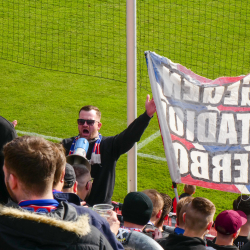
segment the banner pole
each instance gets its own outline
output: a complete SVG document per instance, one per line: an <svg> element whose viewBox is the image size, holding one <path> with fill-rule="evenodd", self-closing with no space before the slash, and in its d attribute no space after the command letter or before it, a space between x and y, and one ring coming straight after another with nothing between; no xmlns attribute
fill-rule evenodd
<svg viewBox="0 0 250 250"><path fill-rule="evenodd" d="M175 182L172 182L173 186L176 199L177 203L179 202L179 198L178 194L177 185Z"/></svg>

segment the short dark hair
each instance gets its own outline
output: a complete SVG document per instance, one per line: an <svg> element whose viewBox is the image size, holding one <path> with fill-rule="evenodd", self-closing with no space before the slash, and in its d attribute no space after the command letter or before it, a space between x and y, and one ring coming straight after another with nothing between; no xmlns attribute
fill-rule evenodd
<svg viewBox="0 0 250 250"><path fill-rule="evenodd" d="M163 222L166 216L170 213L172 206L172 200L170 196L164 193L160 193L161 197L162 196L164 204L163 207L161 216L156 226L157 227L159 227Z"/></svg>
<svg viewBox="0 0 250 250"><path fill-rule="evenodd" d="M184 189L185 193L189 194L190 195L194 194L194 193L196 190L196 186L195 185L191 185L185 184Z"/></svg>
<svg viewBox="0 0 250 250"><path fill-rule="evenodd" d="M233 201L233 210L235 210L235 211L239 210L245 213L247 216L250 215L250 196L246 195L240 195L237 199Z"/></svg>
<svg viewBox="0 0 250 250"><path fill-rule="evenodd" d="M151 217L157 216L155 215L160 211L158 210L162 210L164 205L164 202L162 197L158 191L154 189L149 189L142 191L144 193L150 198L153 204L153 211Z"/></svg>
<svg viewBox="0 0 250 250"><path fill-rule="evenodd" d="M62 173L66 166L66 163L65 150L62 144L56 143L53 144L58 148L56 156L55 154L56 164L56 169L54 177L53 186L56 186L59 182L62 175Z"/></svg>
<svg viewBox="0 0 250 250"><path fill-rule="evenodd" d="M88 168L86 168L88 167L82 164L74 164L73 167L75 171L76 177L76 181L78 182L78 186L79 188L83 188L83 185L86 183L82 183L82 178L87 175L91 173L90 172Z"/></svg>
<svg viewBox="0 0 250 250"><path fill-rule="evenodd" d="M206 229L205 227L206 227L210 220L212 220L216 209L214 204L209 200L205 198L201 197L195 197L189 204L187 208L186 215L185 224L185 228L188 228L194 231L199 232Z"/></svg>
<svg viewBox="0 0 250 250"><path fill-rule="evenodd" d="M5 145L3 150L5 158L5 162L4 164L6 168L10 173L14 173L24 186L27 190L39 195L43 194L45 192L50 188L52 188L57 161L56 155L58 154L58 147L52 142L48 141L41 137L27 136L17 138Z"/></svg>
<svg viewBox="0 0 250 250"><path fill-rule="evenodd" d="M99 109L95 106L89 105L85 105L87 106L84 106L80 109L79 114L80 116L80 112L83 111L88 111L95 110L98 117L101 119L101 113Z"/></svg>
<svg viewBox="0 0 250 250"><path fill-rule="evenodd" d="M177 220L179 225L183 224L183 218L182 218L184 211L185 213L188 206L188 205L194 198L192 196L189 196L185 197L179 200L178 204L177 202L176 214Z"/></svg>

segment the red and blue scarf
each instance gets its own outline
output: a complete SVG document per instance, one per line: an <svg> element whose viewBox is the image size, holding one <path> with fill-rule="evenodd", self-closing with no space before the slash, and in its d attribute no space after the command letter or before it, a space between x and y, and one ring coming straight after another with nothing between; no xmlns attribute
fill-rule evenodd
<svg viewBox="0 0 250 250"><path fill-rule="evenodd" d="M21 207L26 210L31 211L29 212L34 212L43 214L52 212L53 211L57 208L59 204L60 203L53 199L42 199L38 200L25 200L20 202L19 205Z"/></svg>
<svg viewBox="0 0 250 250"><path fill-rule="evenodd" d="M90 161L89 161L91 165L96 164L101 164L101 159L100 144L102 139L102 135L100 134L98 134L98 137L96 139L95 144L93 148ZM73 154L75 146L76 141L80 138L79 134L78 137L77 135L72 143L69 153L69 155Z"/></svg>

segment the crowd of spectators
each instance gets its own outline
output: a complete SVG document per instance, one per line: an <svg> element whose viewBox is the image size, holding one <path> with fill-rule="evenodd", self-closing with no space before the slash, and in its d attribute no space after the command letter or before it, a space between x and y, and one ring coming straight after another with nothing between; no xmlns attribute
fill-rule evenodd
<svg viewBox="0 0 250 250"><path fill-rule="evenodd" d="M100 115L94 106L94 113L98 117L88 117L88 112L93 112L93 106L89 106L80 110L78 122L79 133L92 138L75 137L57 144L40 137L30 136L17 137L15 130L16 120L12 123L0 116L0 124L1 140L0 161L2 168L0 174L0 249L116 249L156 249L174 250L182 249L235 250L240 249L245 250L249 248L250 216L250 197L246 195L240 195L236 200L232 201L232 206L218 215L214 222L214 217L216 210L215 205L208 199L201 197L193 197L196 187L192 185L184 185L184 192L177 199L153 189L147 189L140 192L129 192L122 203L114 206L114 210L104 217L94 210L92 206L101 203L111 204L110 196L113 192L114 178L113 169L119 156L133 146L143 132L154 112L152 106L147 107L150 98L146 99L146 112L128 128L129 132L134 133L141 131L139 136L130 141L127 130L116 136L105 138L106 144L104 152L111 155L107 161L112 162L111 173L106 173L102 176L95 167L102 168L102 161L104 154L100 155L101 143L103 139L99 134L95 134L100 128ZM125 141L127 145L126 149L118 145ZM106 165L101 171L109 171ZM96 137L94 141L91 135L94 133ZM88 148L90 142L92 144L90 152ZM96 121L96 130L92 130L94 125ZM109 149L107 144L111 145Z"/></svg>

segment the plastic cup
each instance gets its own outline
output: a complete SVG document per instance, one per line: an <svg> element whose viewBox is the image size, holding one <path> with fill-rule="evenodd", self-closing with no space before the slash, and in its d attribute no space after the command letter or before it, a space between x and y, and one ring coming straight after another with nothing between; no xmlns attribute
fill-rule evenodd
<svg viewBox="0 0 250 250"><path fill-rule="evenodd" d="M114 207L112 205L108 204L98 204L93 206L93 210L99 214L101 216L107 219L109 216L110 218L110 215Z"/></svg>

